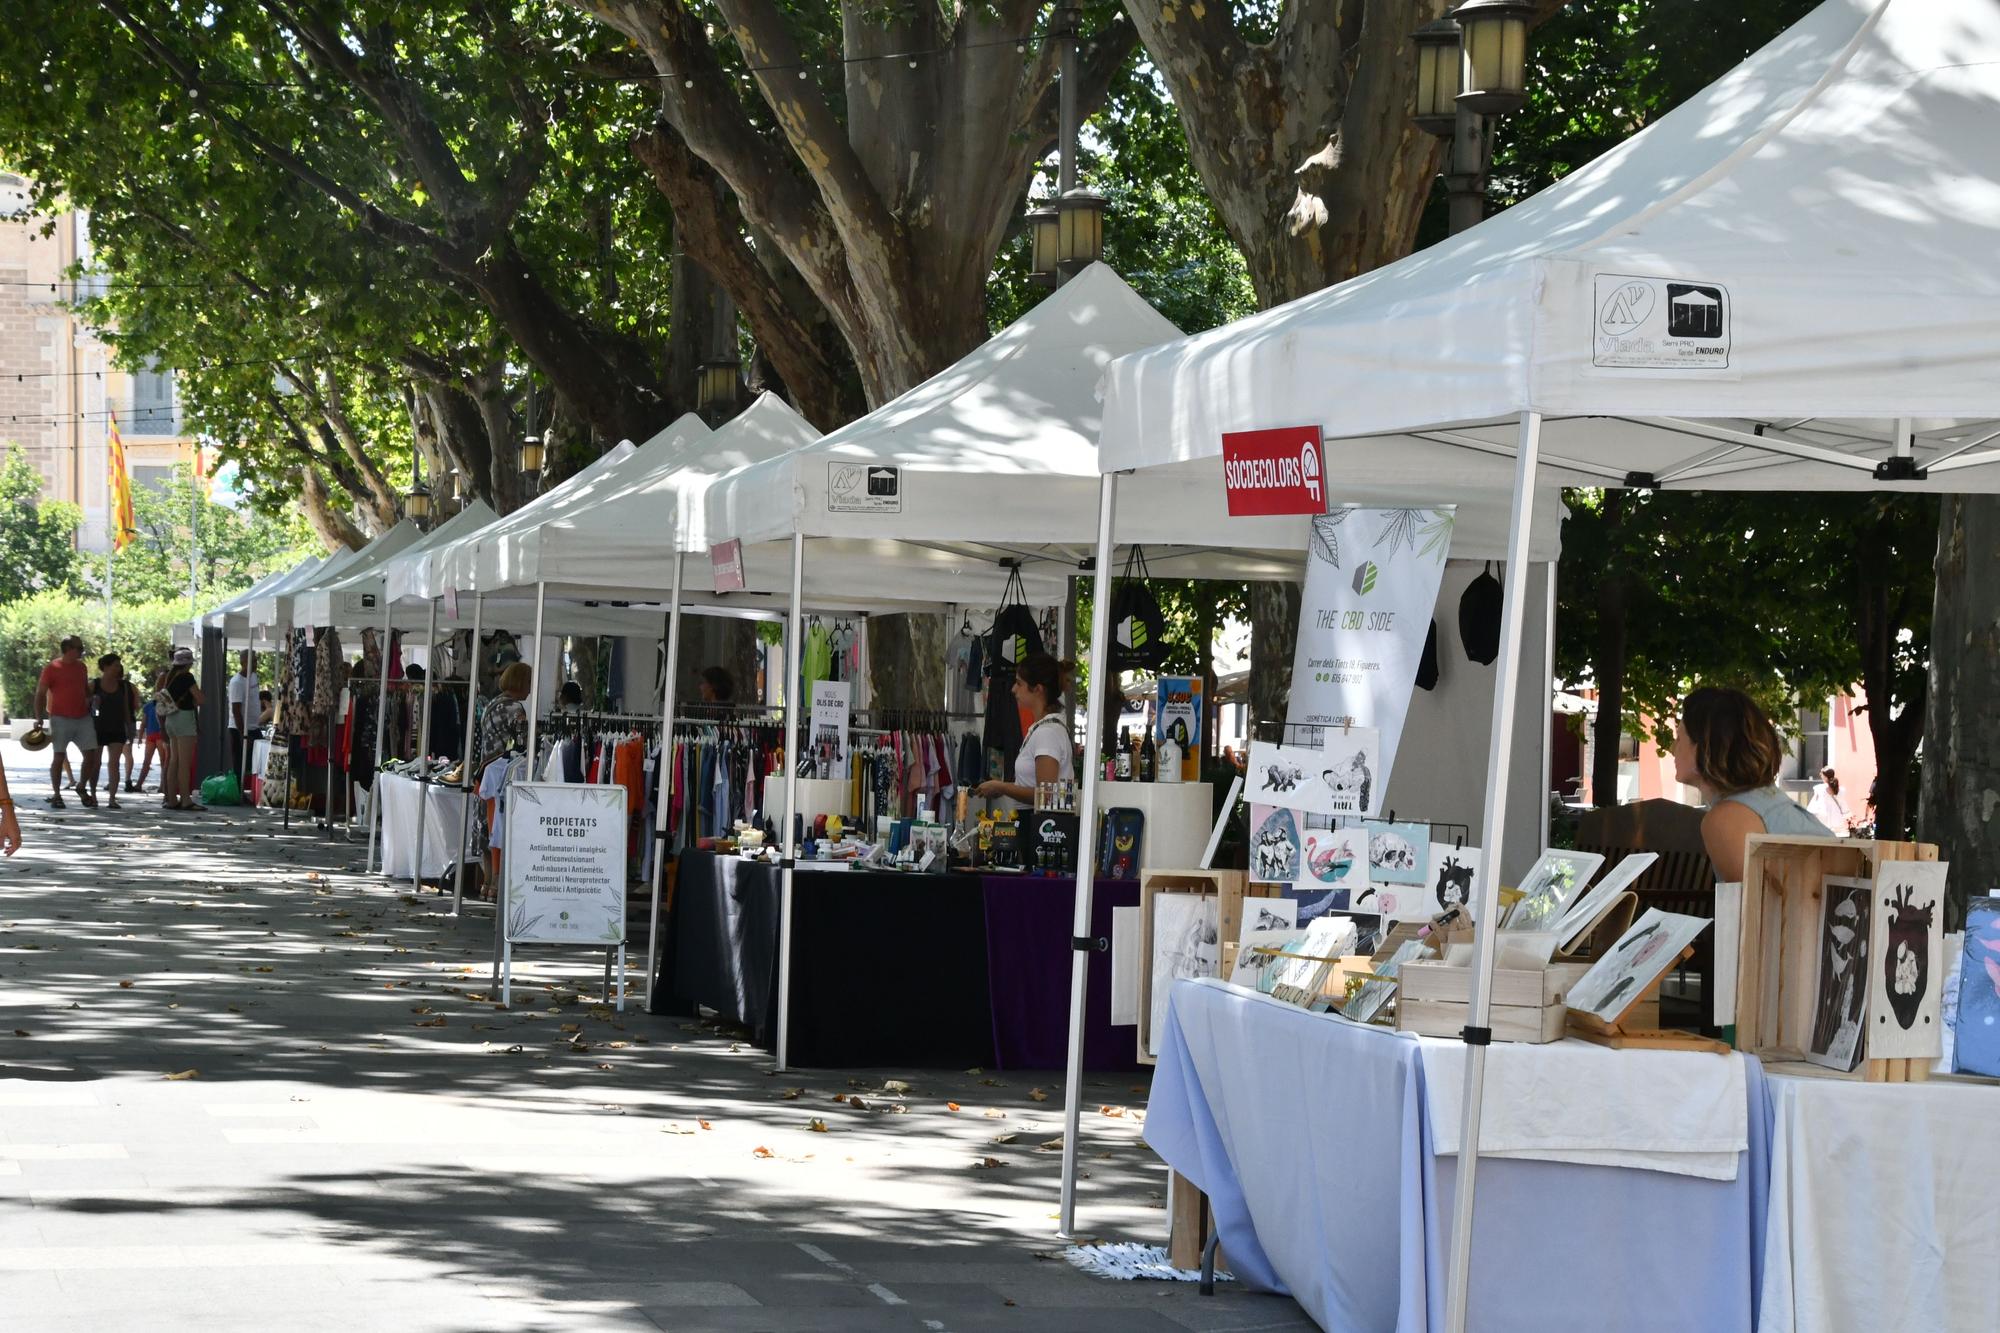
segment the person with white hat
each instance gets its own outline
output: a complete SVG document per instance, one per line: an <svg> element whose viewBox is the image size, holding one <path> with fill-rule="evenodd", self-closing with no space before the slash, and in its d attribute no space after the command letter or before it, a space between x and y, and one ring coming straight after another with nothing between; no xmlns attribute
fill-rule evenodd
<svg viewBox="0 0 2000 1333"><path fill-rule="evenodd" d="M165 684L156 693L155 701L168 746L162 781L163 807L170 810L200 811L206 809L194 799L193 782L198 709L203 700L192 671L194 653L188 648L175 649Z"/></svg>

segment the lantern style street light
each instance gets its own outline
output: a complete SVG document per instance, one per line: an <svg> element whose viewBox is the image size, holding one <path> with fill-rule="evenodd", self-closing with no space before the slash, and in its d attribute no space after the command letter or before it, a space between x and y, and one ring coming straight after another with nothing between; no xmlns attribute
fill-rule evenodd
<svg viewBox="0 0 2000 1333"><path fill-rule="evenodd" d="M429 518L431 511L431 494L422 481L417 481L406 494L404 502L405 514L413 521L421 523Z"/></svg>
<svg viewBox="0 0 2000 1333"><path fill-rule="evenodd" d="M697 411L713 425L734 414L740 382L741 363L733 359L716 359L701 363L698 369L697 388Z"/></svg>
<svg viewBox="0 0 2000 1333"><path fill-rule="evenodd" d="M1420 29L1410 37L1418 52L1417 93L1414 121L1421 130L1440 138L1449 138L1454 132L1460 83L1459 27L1450 18L1441 18Z"/></svg>
<svg viewBox="0 0 2000 1333"><path fill-rule="evenodd" d="M1479 114L1505 114L1521 109L1527 102L1526 71L1527 32L1536 8L1523 0L1467 0L1453 11L1452 19L1461 28L1461 66L1458 102Z"/></svg>
<svg viewBox="0 0 2000 1333"><path fill-rule="evenodd" d="M1045 206L1030 210L1025 217L1031 244L1031 278L1050 287L1056 285L1060 268L1058 209Z"/></svg>
<svg viewBox="0 0 2000 1333"><path fill-rule="evenodd" d="M1446 178L1449 207L1449 232L1455 236L1484 218L1491 153L1485 118L1521 109L1527 102L1526 69L1527 32L1536 8L1525 0L1463 0L1448 17L1427 25L1410 36L1418 56L1416 100L1413 119L1419 129L1448 140Z"/></svg>
<svg viewBox="0 0 2000 1333"><path fill-rule="evenodd" d="M1058 220L1058 253L1065 277L1071 276L1103 257L1103 221L1107 203L1104 197L1079 186L1066 192L1055 201Z"/></svg>
<svg viewBox="0 0 2000 1333"><path fill-rule="evenodd" d="M518 461L519 471L525 475L537 474L542 471L545 460L545 449L540 437L530 433L524 437L518 451Z"/></svg>

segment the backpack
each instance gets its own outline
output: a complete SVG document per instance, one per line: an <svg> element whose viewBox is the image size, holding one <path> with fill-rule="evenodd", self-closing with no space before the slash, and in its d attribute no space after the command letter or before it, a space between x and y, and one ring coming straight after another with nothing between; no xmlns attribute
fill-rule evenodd
<svg viewBox="0 0 2000 1333"><path fill-rule="evenodd" d="M174 674L170 672L166 680L154 693L156 716L163 721L181 710L173 698L171 691Z"/></svg>

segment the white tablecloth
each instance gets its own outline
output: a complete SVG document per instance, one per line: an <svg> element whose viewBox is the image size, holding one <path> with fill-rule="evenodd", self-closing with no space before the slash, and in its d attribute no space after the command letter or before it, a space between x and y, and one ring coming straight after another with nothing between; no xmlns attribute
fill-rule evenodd
<svg viewBox="0 0 2000 1333"><path fill-rule="evenodd" d="M1879 1084L1774 1075L1769 1078L1775 1123L1760 1333L1886 1333L2000 1329L2000 1190L1984 1148L2000 1117L2000 1088L1959 1084Z"/></svg>
<svg viewBox="0 0 2000 1333"><path fill-rule="evenodd" d="M459 787L433 783L428 785L394 774L383 774L376 783L383 819L381 835L384 855L384 873L393 878L407 878L413 873L419 837L419 810L425 813L422 877L437 878L452 861L461 836L465 797Z"/></svg>
<svg viewBox="0 0 2000 1333"><path fill-rule="evenodd" d="M1549 1044L1493 1043L1488 1052L1481 1124L1481 1155L1654 1170L1725 1181L1734 1179L1748 1140L1745 1062L1741 1054L1659 1050L1616 1050L1573 1038ZM1455 1156L1461 1149L1465 1047L1459 1042L1425 1037L1421 1044L1434 1152Z"/></svg>

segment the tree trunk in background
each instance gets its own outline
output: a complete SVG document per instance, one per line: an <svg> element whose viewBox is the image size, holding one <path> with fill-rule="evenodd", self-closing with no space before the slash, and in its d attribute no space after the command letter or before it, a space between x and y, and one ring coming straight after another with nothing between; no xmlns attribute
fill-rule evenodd
<svg viewBox="0 0 2000 1333"><path fill-rule="evenodd" d="M368 540L356 524L336 508L317 469L310 465L302 465L297 470L301 508L317 536L330 554L345 549L359 549Z"/></svg>
<svg viewBox="0 0 2000 1333"><path fill-rule="evenodd" d="M1867 704L1866 715L1876 755L1876 824L1879 837L1903 840L1910 827L1909 797L1915 754L1923 734L1928 692L1920 682L1914 698L1897 701L1895 657L1904 616L1899 601L1908 595L1901 586L1891 587L1882 574L1892 559L1879 524L1863 527L1858 539L1855 627ZM1903 704L1900 715L1893 712L1895 702Z"/></svg>
<svg viewBox="0 0 2000 1333"><path fill-rule="evenodd" d="M866 622L872 705L876 708L943 710L946 698L945 666L947 637L951 631L943 614L914 612L870 616Z"/></svg>
<svg viewBox="0 0 2000 1333"><path fill-rule="evenodd" d="M1599 583L1598 632L1593 669L1598 690L1591 777L1593 806L1602 808L1618 805L1619 758L1623 732L1623 695L1627 648L1628 582L1623 575L1611 574Z"/></svg>
<svg viewBox="0 0 2000 1333"><path fill-rule="evenodd" d="M681 642L677 673L676 696L679 706L692 707L700 703L700 673L710 667L722 667L734 681L734 705L759 703L756 687L759 654L756 622L715 616L683 615Z"/></svg>
<svg viewBox="0 0 2000 1333"><path fill-rule="evenodd" d="M1298 622L1302 600L1302 585L1291 582L1255 582L1250 585L1251 629L1251 657L1249 679L1250 737L1274 741L1283 740Z"/></svg>
<svg viewBox="0 0 2000 1333"><path fill-rule="evenodd" d="M718 349L712 345L718 309L729 298L706 270L684 253L677 252L671 264L671 304L672 318L667 350L666 383L669 395L678 408L692 410L698 401L698 375L700 364L716 355ZM645 444L645 437L636 437L634 444ZM661 420L661 428L670 422Z"/></svg>
<svg viewBox="0 0 2000 1333"><path fill-rule="evenodd" d="M2000 746L2000 576L2000 496L1948 496L1943 499L1936 566L1937 577L1924 751L1926 762L1920 798L1919 837L1939 845L1941 858L1951 863L1946 930L1963 925L1967 897L2000 891Z"/></svg>
<svg viewBox="0 0 2000 1333"><path fill-rule="evenodd" d="M1203 690L1202 735L1192 739L1204 764L1216 754L1219 725L1218 683L1213 665L1215 636L1217 627L1216 600L1205 594L1209 585L1197 585L1197 614L1196 635L1200 653L1198 674Z"/></svg>

